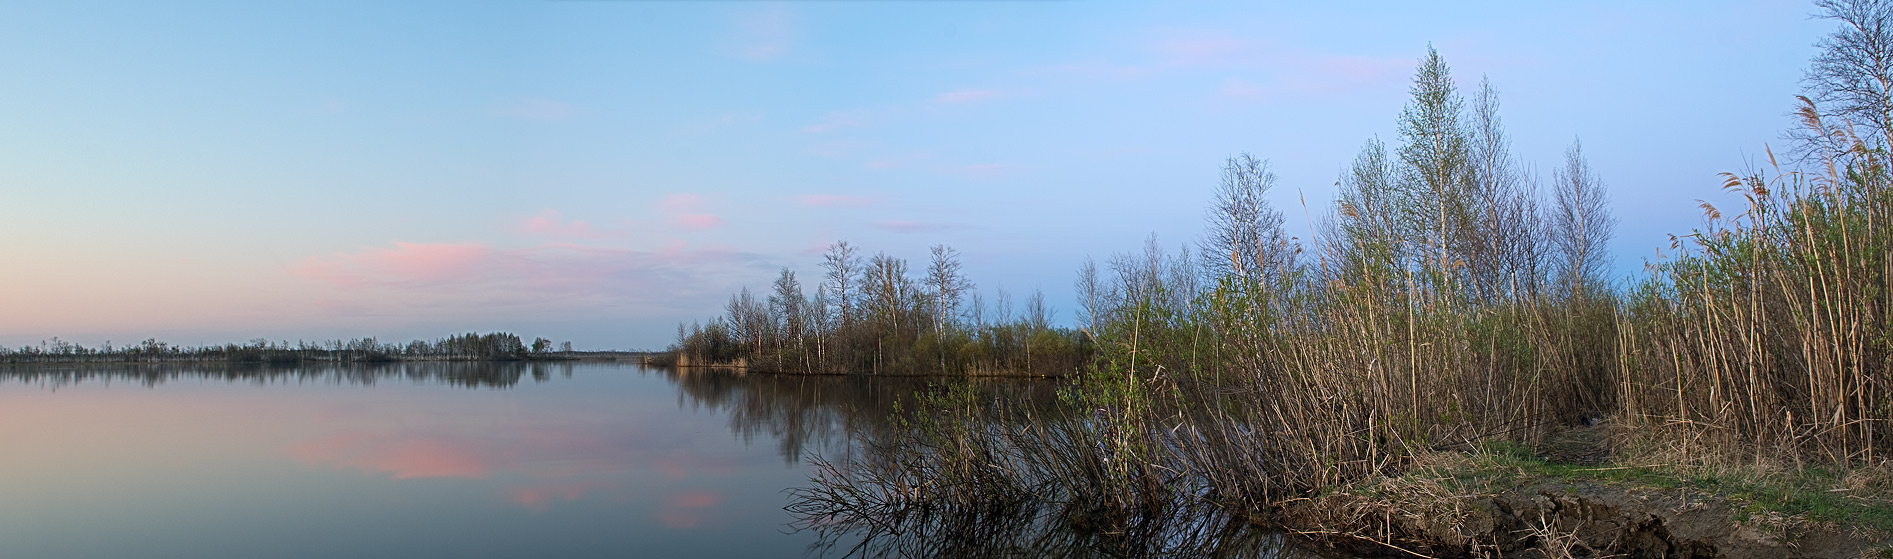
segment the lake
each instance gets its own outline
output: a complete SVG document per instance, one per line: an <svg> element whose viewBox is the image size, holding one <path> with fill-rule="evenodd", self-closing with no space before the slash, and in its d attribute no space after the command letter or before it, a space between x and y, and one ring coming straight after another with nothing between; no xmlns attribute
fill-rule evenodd
<svg viewBox="0 0 1893 559"><path fill-rule="evenodd" d="M271 369L202 365L48 365L0 369L0 557L796 557L845 554L857 542L793 530L789 490L810 485L810 456L856 453L860 434L883 428L895 403L925 383L921 379L752 375L710 370L660 370L610 362L401 363L373 366L310 366ZM991 381L1012 398L1049 397L1053 382ZM1243 546L1242 556L1310 556L1277 545Z"/></svg>

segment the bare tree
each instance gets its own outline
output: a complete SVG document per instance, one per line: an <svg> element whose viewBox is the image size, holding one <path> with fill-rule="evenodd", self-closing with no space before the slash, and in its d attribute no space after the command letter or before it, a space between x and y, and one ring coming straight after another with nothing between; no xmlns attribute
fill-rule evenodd
<svg viewBox="0 0 1893 559"><path fill-rule="evenodd" d="M1010 323L1012 319L1012 301L1010 292L1002 287L998 287L996 291L995 305L994 307L995 323L1001 325L1005 325Z"/></svg>
<svg viewBox="0 0 1893 559"><path fill-rule="evenodd" d="M861 291L866 304L871 305L868 311L870 315L883 320L890 320L895 333L899 332L908 309L908 304L916 295L912 279L908 277L908 265L906 260L888 255L884 252L879 252L870 258L862 273Z"/></svg>
<svg viewBox="0 0 1893 559"><path fill-rule="evenodd" d="M927 277L928 294L933 304L933 312L936 332L944 331L945 327L954 321L959 309L964 293L974 288L974 284L962 275L958 252L942 243L931 248L931 262Z"/></svg>
<svg viewBox="0 0 1893 559"><path fill-rule="evenodd" d="M1467 234L1462 236L1460 252L1467 263L1478 296L1491 303L1504 295L1521 296L1534 292L1539 251L1538 212L1532 186L1518 170L1498 112L1499 104L1498 94L1489 79L1483 78L1475 96L1469 122L1472 181L1471 204L1467 209Z"/></svg>
<svg viewBox="0 0 1893 559"><path fill-rule="evenodd" d="M773 285L773 292L768 299L772 325L777 330L784 344L792 339L799 347L803 341L805 320L803 316L805 299L802 288L793 271L784 267Z"/></svg>
<svg viewBox="0 0 1893 559"><path fill-rule="evenodd" d="M1087 256L1079 270L1079 274L1074 286L1077 291L1080 315L1078 319L1082 327L1086 327L1086 335L1096 337L1100 315L1103 311L1104 295L1101 291L1102 287L1099 282L1098 271L1094 260Z"/></svg>
<svg viewBox="0 0 1893 559"><path fill-rule="evenodd" d="M833 295L833 302L837 308L838 323L844 326L850 322L850 314L853 308L855 287L853 282L860 271L861 262L857 249L844 240L831 245L824 257L823 267L826 271L826 290Z"/></svg>
<svg viewBox="0 0 1893 559"><path fill-rule="evenodd" d="M1033 293L1026 301L1026 318L1030 330L1035 332L1044 330L1048 328L1056 311L1047 305L1042 290L1035 289Z"/></svg>
<svg viewBox="0 0 1893 559"><path fill-rule="evenodd" d="M1822 50L1811 61L1803 79L1803 99L1807 106L1800 116L1804 122L1811 117L1836 117L1851 127L1862 143L1869 147L1884 148L1893 134L1893 3L1886 0L1817 0L1814 5L1822 11L1817 17L1838 21L1842 26L1815 45ZM1830 156L1851 147L1852 142L1839 141L1832 134L1819 134L1808 128L1799 128L1789 133L1797 143L1797 153L1804 156ZM1826 113L1808 114L1816 106Z"/></svg>
<svg viewBox="0 0 1893 559"><path fill-rule="evenodd" d="M1246 153L1226 159L1221 178L1208 217L1208 235L1200 244L1204 254L1203 265L1212 277L1230 276L1244 285L1272 285L1293 263L1294 253L1282 228L1283 217L1268 204L1265 195L1275 184L1276 176L1269 168L1269 162Z"/></svg>
<svg viewBox="0 0 1893 559"><path fill-rule="evenodd" d="M1607 245L1614 233L1615 219L1609 214L1607 194L1601 181L1590 168L1581 151L1581 143L1576 140L1566 152L1564 168L1554 173L1556 185L1554 190L1555 206L1549 219L1550 240L1557 253L1556 269L1559 286L1565 296L1582 296L1601 286L1607 263Z"/></svg>
<svg viewBox="0 0 1893 559"><path fill-rule="evenodd" d="M768 309L765 303L758 301L747 287L743 287L737 295L733 295L726 306L729 326L734 331L735 337L750 348L755 356L763 353L764 340L769 329Z"/></svg>
<svg viewBox="0 0 1893 559"><path fill-rule="evenodd" d="M971 291L969 310L975 331L983 330L987 326L986 315L986 305L984 297L979 291Z"/></svg>

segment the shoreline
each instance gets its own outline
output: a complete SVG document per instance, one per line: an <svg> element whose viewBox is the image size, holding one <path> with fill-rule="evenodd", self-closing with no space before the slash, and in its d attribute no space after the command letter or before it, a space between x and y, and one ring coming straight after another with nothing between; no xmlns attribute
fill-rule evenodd
<svg viewBox="0 0 1893 559"><path fill-rule="evenodd" d="M1314 546L1374 557L1596 557L1893 559L1893 465L1881 464L1838 474L1817 469L1758 464L1735 467L1713 457L1697 463L1665 463L1649 452L1618 460L1561 458L1555 441L1535 449L1497 445L1465 451L1437 451L1422 456L1404 473L1373 477L1277 504L1272 524Z"/></svg>
<svg viewBox="0 0 1893 559"><path fill-rule="evenodd" d="M617 361L634 361L645 362L654 352L608 351L591 351L547 355L450 357L446 356L374 356L351 358L302 357L246 359L242 358L181 356L177 357L57 356L30 359L0 358L0 365L67 365L86 364L109 365L184 364L271 365L324 364L453 363L491 362L495 363L528 362Z"/></svg>

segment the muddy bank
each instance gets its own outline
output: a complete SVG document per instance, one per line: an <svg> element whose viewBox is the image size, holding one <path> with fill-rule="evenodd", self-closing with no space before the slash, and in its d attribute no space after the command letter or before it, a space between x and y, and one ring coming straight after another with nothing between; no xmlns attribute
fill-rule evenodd
<svg viewBox="0 0 1893 559"><path fill-rule="evenodd" d="M1727 501L1697 491L1630 488L1591 482L1543 482L1500 494L1449 494L1426 484L1392 481L1361 492L1342 492L1289 503L1283 512L1283 524L1317 544L1369 556L1406 557L1602 557L1707 559L1844 558L1893 557L1886 535L1768 515L1743 514Z"/></svg>

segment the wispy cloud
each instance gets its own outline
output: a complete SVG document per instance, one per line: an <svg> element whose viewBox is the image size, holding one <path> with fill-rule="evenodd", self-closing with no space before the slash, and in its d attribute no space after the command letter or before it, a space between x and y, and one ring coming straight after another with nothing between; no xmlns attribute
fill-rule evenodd
<svg viewBox="0 0 1893 559"><path fill-rule="evenodd" d="M690 193L677 193L666 196L659 204L659 209L672 212L693 210L702 207L705 202L704 197L698 194Z"/></svg>
<svg viewBox="0 0 1893 559"><path fill-rule="evenodd" d="M350 288L380 285L404 285L423 286L460 280L472 274L504 265L502 261L513 260L519 256L503 254L481 243L419 243L395 242L392 247L306 259L292 269L297 275L320 280L337 286Z"/></svg>
<svg viewBox="0 0 1893 559"><path fill-rule="evenodd" d="M1376 56L1314 51L1269 40L1245 38L1240 34L1212 28L1208 29L1164 29L1153 32L1154 38L1132 42L1131 48L1110 59L1044 66L1027 70L1026 74L1048 74L1093 79L1134 80L1187 72L1233 74L1215 93L1224 97L1253 99L1277 92L1331 94L1401 83L1414 62L1411 56Z"/></svg>
<svg viewBox="0 0 1893 559"><path fill-rule="evenodd" d="M289 455L306 464L365 470L386 474L394 479L438 478L484 478L490 473L492 459L477 445L456 438L436 437L381 436L357 433L344 433L292 445L288 450Z"/></svg>
<svg viewBox="0 0 1893 559"><path fill-rule="evenodd" d="M856 208L873 206L881 203L883 198L879 196L867 196L832 194L807 194L794 197L799 203L806 206L823 207L852 207Z"/></svg>
<svg viewBox="0 0 1893 559"><path fill-rule="evenodd" d="M793 49L800 33L800 27L795 13L785 6L779 4L766 6L738 14L732 22L731 30L733 36L730 51L738 58L754 62L767 62L777 60L789 54Z"/></svg>
<svg viewBox="0 0 1893 559"><path fill-rule="evenodd" d="M712 214L679 214L672 217L672 223L686 228L702 230L715 228L724 224L725 220L719 216Z"/></svg>
<svg viewBox="0 0 1893 559"><path fill-rule="evenodd" d="M692 193L679 193L668 196L658 204L659 209L668 215L669 222L680 227L699 230L715 228L724 224L724 218L706 210L709 204L703 196Z"/></svg>
<svg viewBox="0 0 1893 559"><path fill-rule="evenodd" d="M843 129L863 126L867 123L873 111L865 109L841 111L828 113L819 121L801 128L803 132L814 134L821 134Z"/></svg>
<svg viewBox="0 0 1893 559"><path fill-rule="evenodd" d="M692 491L674 495L666 500L666 508L657 512L658 519L669 528L693 528L701 524L707 511L721 503L723 499L720 494L708 491Z"/></svg>
<svg viewBox="0 0 1893 559"><path fill-rule="evenodd" d="M391 422L392 416L370 407L346 405L324 409L302 425L324 430L311 438L285 446L281 452L305 466L350 471L397 480L438 479L486 479L502 485L498 497L538 514L559 503L600 496L624 499L637 497L621 479L653 470L671 481L735 476L741 468L727 458L677 452L690 441L676 436L661 414L626 426L616 415L602 416L583 410L556 410L501 421L493 417L472 420L458 416L459 407L422 405ZM682 520L698 522L724 500L719 493L686 489L654 504L653 512L674 512L686 515Z"/></svg>
<svg viewBox="0 0 1893 559"><path fill-rule="evenodd" d="M555 500L575 501L591 493L605 491L613 491L622 489L622 484L614 482L600 481L576 481L570 482L531 485L514 488L508 492L508 499L534 513L545 513Z"/></svg>
<svg viewBox="0 0 1893 559"><path fill-rule="evenodd" d="M942 170L945 174L962 177L984 180L994 179L1004 175L1013 170L1013 166L993 163L981 163L952 167Z"/></svg>
<svg viewBox="0 0 1893 559"><path fill-rule="evenodd" d="M557 210L547 209L535 215L527 218L515 226L515 230L528 234L554 237L596 239L601 239L622 236L623 231L600 229L583 220L566 221Z"/></svg>
<svg viewBox="0 0 1893 559"><path fill-rule="evenodd" d="M305 258L290 268L292 274L332 289L324 307L335 313L392 315L438 313L517 312L524 309L597 311L606 308L670 308L682 301L725 287L734 279L764 268L762 257L722 249L678 247L649 251L555 243L523 248L503 248L480 243L395 243L391 246Z"/></svg>

